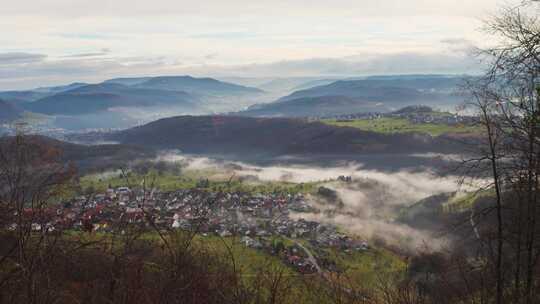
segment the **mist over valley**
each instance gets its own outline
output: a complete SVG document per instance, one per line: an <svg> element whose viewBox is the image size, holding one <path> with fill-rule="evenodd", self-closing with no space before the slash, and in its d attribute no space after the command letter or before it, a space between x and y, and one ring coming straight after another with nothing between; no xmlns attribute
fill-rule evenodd
<svg viewBox="0 0 540 304"><path fill-rule="evenodd" d="M0 39L0 304L313 304L540 304L540 4L532 0L355 1L351 0L246 1L17 0L1 5L0 23L5 29Z"/></svg>

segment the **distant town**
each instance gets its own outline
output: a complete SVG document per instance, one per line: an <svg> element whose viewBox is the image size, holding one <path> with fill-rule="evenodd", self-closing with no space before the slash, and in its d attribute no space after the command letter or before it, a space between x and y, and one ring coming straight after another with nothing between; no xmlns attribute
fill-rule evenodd
<svg viewBox="0 0 540 304"><path fill-rule="evenodd" d="M416 124L427 124L456 125L465 125L469 126L478 124L479 120L477 116L463 115L458 113L442 112L433 110L431 107L425 106L409 106L397 111L388 113L370 112L366 112L342 115L338 115L318 117L311 119L334 119L340 122L344 122L356 120L374 120L384 118L393 118L406 119L410 122Z"/></svg>
<svg viewBox="0 0 540 304"><path fill-rule="evenodd" d="M293 219L289 216L294 213L298 215L304 212L318 212L309 205L302 194L258 194L213 192L198 188L168 192L135 190L125 186L109 189L102 193L78 197L47 208L39 214L34 214L31 209L27 209L24 216L32 219L32 230L37 231L63 229L96 233L110 233L117 230L124 225L139 225L150 231L154 229L163 230L179 229L196 233L204 237L237 237L240 242L247 247L262 250L281 259L299 272L304 273L320 272L321 268L331 268L336 266L324 259L323 252L311 253L300 241L307 241L312 248L333 248L345 252L369 250L367 241L353 238L337 230L335 226L302 219ZM350 181L350 177L341 176L339 180ZM16 222L11 227L16 229ZM319 189L324 194L325 189Z"/></svg>

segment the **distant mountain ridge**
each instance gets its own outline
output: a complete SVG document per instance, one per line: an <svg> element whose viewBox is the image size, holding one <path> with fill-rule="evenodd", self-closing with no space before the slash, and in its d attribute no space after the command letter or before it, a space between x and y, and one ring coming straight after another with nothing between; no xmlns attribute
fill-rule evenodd
<svg viewBox="0 0 540 304"><path fill-rule="evenodd" d="M389 108L380 103L374 102L369 102L345 96L317 96L315 97L303 97L282 102L263 104L252 106L248 110L238 113L238 115L247 116L276 117L315 117L341 115L364 112L388 112Z"/></svg>
<svg viewBox="0 0 540 304"><path fill-rule="evenodd" d="M89 84L84 83L77 82L66 85L50 87L42 87L31 90L9 91L0 91L0 97L6 101L17 103L23 103L35 101L42 98L73 89L84 86Z"/></svg>
<svg viewBox="0 0 540 304"><path fill-rule="evenodd" d="M147 81L153 77L125 77L123 78L115 78L104 81L103 83L115 83L130 86L139 84L144 82Z"/></svg>
<svg viewBox="0 0 540 304"><path fill-rule="evenodd" d="M139 88L147 88L163 90L182 91L196 95L222 95L233 94L262 93L263 91L259 89L234 84L220 81L212 78L196 78L189 76L161 76L157 77L153 77L143 82L134 85Z"/></svg>
<svg viewBox="0 0 540 304"><path fill-rule="evenodd" d="M355 98L360 98L366 101L377 102L384 102L390 104L402 104L407 103L411 104L430 101L433 102L443 101L449 99L456 99L450 94L454 92L438 92L428 89L427 87L422 89L408 86L408 85L399 86L390 81L387 84L386 81L356 80L340 80L327 85L319 86L304 90L297 91L289 95L279 99L278 102L282 102L295 99L307 97L330 96L340 95ZM447 91L449 88L445 88Z"/></svg>
<svg viewBox="0 0 540 304"><path fill-rule="evenodd" d="M408 76L377 76L358 79L340 80L325 84L329 80L319 80L311 84L322 84L309 88L296 91L271 103L255 105L238 114L262 117L298 117L327 116L349 114L364 112L385 112L416 104L425 104L431 106L444 106L452 107L462 102L464 98L457 94L459 85L464 78L439 75L410 75Z"/></svg>
<svg viewBox="0 0 540 304"><path fill-rule="evenodd" d="M144 107L160 105L168 105L183 106L194 109L198 107L196 103L196 98L184 92L164 91L157 90L136 88L114 83L100 83L102 84L85 85L31 102L23 105L26 110L34 112L52 115L76 115L93 113L107 110L116 107Z"/></svg>
<svg viewBox="0 0 540 304"><path fill-rule="evenodd" d="M261 90L220 81L210 78L196 78L189 76L161 76L155 77L116 78L97 84L74 83L64 86L50 87L27 91L0 92L0 96L6 96L21 103L22 107L29 111L51 115L82 115L96 113L117 107L131 108L136 107L149 107L170 106L180 109L188 113L197 113L205 111L205 102L209 99L219 102L221 98L230 98L247 95L264 93Z"/></svg>
<svg viewBox="0 0 540 304"><path fill-rule="evenodd" d="M96 84L89 84L77 82L62 86L44 87L26 91L12 91L0 92L0 98L26 111L56 116L53 122L55 127L66 128L67 121L70 129L85 128L124 128L168 116L225 113L236 113L240 116L269 117L323 117L368 112L389 112L409 105L424 104L432 107L441 108L458 104L462 98L455 94L458 84L462 81L462 77L442 75L391 75L354 78L336 81L309 77L264 79L267 83L259 83L260 86L276 89L291 88L292 85L305 88L284 96L275 92L267 92L257 88L231 83L210 78L199 78L188 76L133 77L115 78Z"/></svg>
<svg viewBox="0 0 540 304"><path fill-rule="evenodd" d="M7 101L15 103L22 103L31 102L50 95L51 94L43 92L30 90L28 91L4 91L0 92L0 98L4 100L5 101Z"/></svg>
<svg viewBox="0 0 540 304"><path fill-rule="evenodd" d="M89 85L88 83L79 82L75 82L70 84L66 85L50 87L44 87L38 88L32 91L38 92L49 93L58 93L75 89L81 87Z"/></svg>

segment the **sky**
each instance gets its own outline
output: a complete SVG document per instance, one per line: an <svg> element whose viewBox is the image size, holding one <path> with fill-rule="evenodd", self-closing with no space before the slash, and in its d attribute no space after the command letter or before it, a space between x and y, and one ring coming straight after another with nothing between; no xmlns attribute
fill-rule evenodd
<svg viewBox="0 0 540 304"><path fill-rule="evenodd" d="M63 84L76 81L97 82L114 77L190 74L196 76L223 77L278 77L323 76L342 77L381 74L404 74L419 73L458 74L479 72L479 64L470 54L471 48L485 44L485 37L481 32L482 22L504 4L514 4L517 0L298 0L152 0L0 0L0 26L3 30L0 36L0 90L17 89Z"/></svg>

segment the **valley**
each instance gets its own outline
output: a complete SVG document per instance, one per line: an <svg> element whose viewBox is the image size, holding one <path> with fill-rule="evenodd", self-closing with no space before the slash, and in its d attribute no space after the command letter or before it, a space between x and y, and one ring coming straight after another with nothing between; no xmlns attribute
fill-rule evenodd
<svg viewBox="0 0 540 304"><path fill-rule="evenodd" d="M122 219L133 225L143 225L146 238L159 240L158 231L177 229L195 234L195 244L221 252L231 249L244 279L248 279L255 275L266 259L276 267L284 267L289 276L310 275L326 280L338 272L355 282L370 285L382 277L401 271L405 265L402 257L423 249L423 242L429 242L433 246L442 246L443 240L432 227L414 228L397 220L404 217L404 212L422 200L444 194L451 200L458 186L454 177L440 177L430 174L404 171L390 172L367 170L358 164L336 167L322 167L301 165L259 166L242 163L169 153L132 162L117 170L95 171L81 177L78 185L67 193L62 202L50 207L44 220L46 224L34 227L38 230L61 226L77 234L92 231L94 238L106 239ZM144 225L146 218L152 218L152 226Z"/></svg>
<svg viewBox="0 0 540 304"><path fill-rule="evenodd" d="M540 0L411 1L375 0L246 1L19 0L2 2L0 47L0 304L540 304Z"/></svg>
<svg viewBox="0 0 540 304"><path fill-rule="evenodd" d="M0 151L30 147L50 157L70 178L47 202L40 214L24 209L21 214L30 220L29 232L33 234L62 232L63 240L87 244L87 251L98 256L109 250L113 256L121 249L151 269L166 260L161 257L179 254L195 267L231 267L236 283L245 288L261 288L260 293L270 292L267 285L258 287L260 278L286 280L292 295L301 303L331 303L336 296L328 292L343 293L349 300L381 296L381 281L422 280L415 277L426 273L421 268L449 248L458 248L468 255L481 248L476 241L489 232L492 217L476 210L481 206L493 204L493 192L477 192L486 181L463 166L464 160L474 157L474 150L483 143L483 128L479 117L468 112L446 110L461 105L453 94L458 79L450 77L417 75L318 82L312 79L299 90L274 100L276 93L206 78L184 76L164 77L116 78L97 84L75 84L4 96L33 96L34 101L13 100L6 104L17 109L16 115L3 123L5 135L0 142ZM7 228L17 230L18 224L7 219ZM282 80L264 87L277 87ZM486 222L478 224L477 216ZM207 270L211 278L215 270Z"/></svg>

